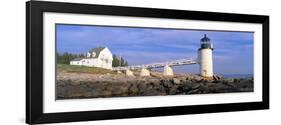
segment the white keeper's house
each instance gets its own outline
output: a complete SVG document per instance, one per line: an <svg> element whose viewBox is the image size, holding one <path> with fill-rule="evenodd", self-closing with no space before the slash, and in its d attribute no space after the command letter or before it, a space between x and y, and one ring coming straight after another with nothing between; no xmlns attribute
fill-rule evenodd
<svg viewBox="0 0 281 125"><path fill-rule="evenodd" d="M93 67L98 67L108 69L112 69L112 64L113 58L112 54L108 48L106 47L97 47L92 49L88 52L87 53L86 58L78 58L70 61L70 65L79 65Z"/></svg>

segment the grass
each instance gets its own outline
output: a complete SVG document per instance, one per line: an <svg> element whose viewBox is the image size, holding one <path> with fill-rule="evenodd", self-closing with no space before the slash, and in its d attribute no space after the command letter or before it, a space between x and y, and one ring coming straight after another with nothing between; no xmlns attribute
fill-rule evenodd
<svg viewBox="0 0 281 125"><path fill-rule="evenodd" d="M83 73L98 74L108 74L106 73L113 74L117 74L114 71L107 69L96 67L79 66L76 65L62 64L57 64L58 71L59 70L60 70L71 73Z"/></svg>

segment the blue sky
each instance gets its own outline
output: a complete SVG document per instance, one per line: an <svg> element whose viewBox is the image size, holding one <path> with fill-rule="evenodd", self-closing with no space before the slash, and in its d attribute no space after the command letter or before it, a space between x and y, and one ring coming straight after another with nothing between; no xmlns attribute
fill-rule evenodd
<svg viewBox="0 0 281 125"><path fill-rule="evenodd" d="M178 29L135 28L133 27L116 27L94 26L72 25L66 25L58 24L56 28L57 46L57 52L62 53L66 52L73 53L85 53L92 48L103 46L107 46L113 54L120 55L126 59L129 63L129 65L138 64L144 64L156 62L161 62L178 59L189 58L196 58L200 44L200 40L206 33L214 45L213 57L214 63L214 72L218 74L253 74L253 33L247 32L235 32L213 31ZM175 72L182 72L199 73L199 65L189 65L187 66L180 66L174 67Z"/></svg>

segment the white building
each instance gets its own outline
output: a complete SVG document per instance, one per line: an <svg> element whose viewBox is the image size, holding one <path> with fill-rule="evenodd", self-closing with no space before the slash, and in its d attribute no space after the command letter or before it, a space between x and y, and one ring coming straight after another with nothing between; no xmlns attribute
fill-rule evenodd
<svg viewBox="0 0 281 125"><path fill-rule="evenodd" d="M98 67L108 69L112 69L112 64L113 58L112 54L108 48L106 47L100 47L92 49L88 52L87 53L86 58L78 58L70 61L70 65L80 65L92 67Z"/></svg>
<svg viewBox="0 0 281 125"><path fill-rule="evenodd" d="M201 40L201 46L198 51L198 60L200 67L200 75L204 77L212 77L213 75L213 61L212 56L213 48L213 44L209 41L211 41L206 35L205 33L204 39L203 37Z"/></svg>

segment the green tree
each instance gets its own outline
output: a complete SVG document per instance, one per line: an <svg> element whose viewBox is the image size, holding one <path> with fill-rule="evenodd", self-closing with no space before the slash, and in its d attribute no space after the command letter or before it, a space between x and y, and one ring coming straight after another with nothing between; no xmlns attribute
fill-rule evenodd
<svg viewBox="0 0 281 125"><path fill-rule="evenodd" d="M117 56L115 55L113 55L113 59L112 64L113 67L118 67L119 65L119 60Z"/></svg>
<svg viewBox="0 0 281 125"><path fill-rule="evenodd" d="M67 53L67 52L62 54L58 53L56 54L57 56L57 63L60 64L69 64L71 60L78 58L83 58L86 56L83 54L75 54Z"/></svg>
<svg viewBox="0 0 281 125"><path fill-rule="evenodd" d="M124 66L128 66L128 62L126 61L125 60Z"/></svg>
<svg viewBox="0 0 281 125"><path fill-rule="evenodd" d="M119 57L115 55L113 55L113 60L112 65L113 67L124 66L128 66L128 62L126 61L125 60L123 57Z"/></svg>

